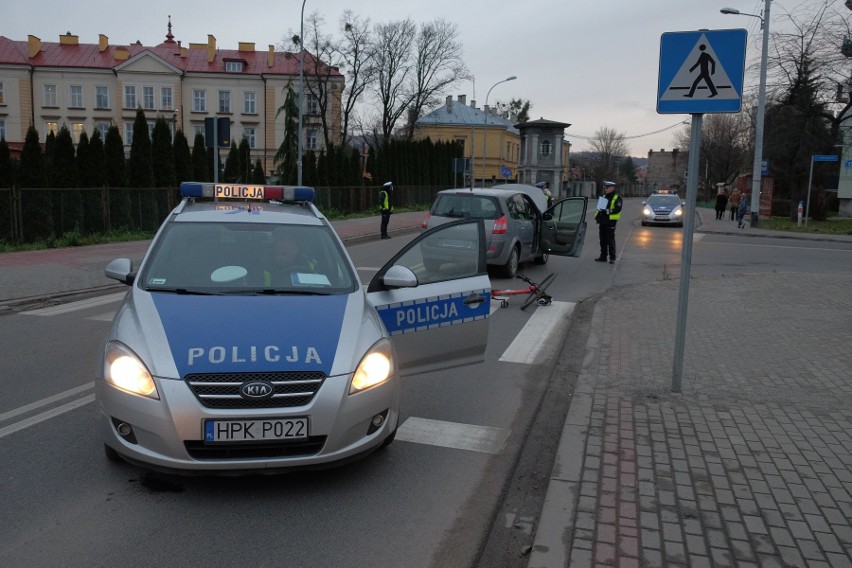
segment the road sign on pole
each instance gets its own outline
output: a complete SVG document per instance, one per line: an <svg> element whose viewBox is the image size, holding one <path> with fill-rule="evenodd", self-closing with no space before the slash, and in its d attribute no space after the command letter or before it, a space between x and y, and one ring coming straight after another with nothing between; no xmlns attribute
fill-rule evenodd
<svg viewBox="0 0 852 568"><path fill-rule="evenodd" d="M747 33L745 29L705 30L687 32L668 32L661 35L658 86L657 112L661 114L735 113L740 111L742 99Z"/></svg>

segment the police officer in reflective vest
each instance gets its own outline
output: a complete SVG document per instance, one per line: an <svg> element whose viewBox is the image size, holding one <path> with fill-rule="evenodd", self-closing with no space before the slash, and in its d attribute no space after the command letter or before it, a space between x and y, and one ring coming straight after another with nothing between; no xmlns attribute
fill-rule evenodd
<svg viewBox="0 0 852 568"><path fill-rule="evenodd" d="M393 185L390 180L383 185L383 189L379 194L379 205L381 213L381 223L380 230L382 239L389 239L390 237L388 233L388 223L393 210Z"/></svg>
<svg viewBox="0 0 852 568"><path fill-rule="evenodd" d="M595 258L595 261L602 262L606 262L609 255L609 263L614 263L616 259L615 230L617 221L620 217L622 206L622 197L615 192L615 183L611 181L603 181L605 195L602 197L606 200L605 207L598 209L595 214L595 219L599 226L600 248L601 252L599 257Z"/></svg>

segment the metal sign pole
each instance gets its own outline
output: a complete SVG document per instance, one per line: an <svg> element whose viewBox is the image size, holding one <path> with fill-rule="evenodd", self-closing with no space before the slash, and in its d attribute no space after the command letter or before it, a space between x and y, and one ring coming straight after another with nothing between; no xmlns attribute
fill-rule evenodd
<svg viewBox="0 0 852 568"><path fill-rule="evenodd" d="M703 114L692 114L691 135L688 162L687 189L683 235L681 268L673 366L672 392L681 393L686 327L686 321L691 263L693 235L695 225L699 162L703 119Z"/></svg>
<svg viewBox="0 0 852 568"><path fill-rule="evenodd" d="M804 222L805 227L807 227L809 212L810 197L811 195L812 181L814 162L814 156L812 155L810 163L810 167L808 188L806 204Z"/></svg>

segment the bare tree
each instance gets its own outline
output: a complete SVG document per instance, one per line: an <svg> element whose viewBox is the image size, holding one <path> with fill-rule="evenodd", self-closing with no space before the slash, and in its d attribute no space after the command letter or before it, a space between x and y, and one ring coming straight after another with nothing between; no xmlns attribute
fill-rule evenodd
<svg viewBox="0 0 852 568"><path fill-rule="evenodd" d="M325 22L324 18L317 12L313 12L306 20L305 40L296 34L292 36L291 42L295 50L305 48L305 90L316 102L318 115L322 129L325 147L331 146L337 139L337 133L331 131L332 126L330 108L333 102L333 91L340 87L337 71L339 66L343 63L343 59L332 38L326 35L323 29ZM304 113L306 101L300 101Z"/></svg>
<svg viewBox="0 0 852 568"><path fill-rule="evenodd" d="M458 39L458 31L457 26L441 18L431 22L423 23L420 27L414 50L414 61L411 84L411 101L407 111L406 139L412 140L417 120L422 116L424 111L435 106L439 95L443 94L446 88L461 79L467 79L470 75L462 59L462 47Z"/></svg>
<svg viewBox="0 0 852 568"><path fill-rule="evenodd" d="M346 10L341 18L340 25L343 37L337 48L343 63L341 67L346 74L346 85L342 99L342 131L341 146L346 147L350 136L350 125L354 126L357 122L355 111L357 104L361 99L367 87L372 82L374 70L370 46L372 38L369 19L361 21L352 11Z"/></svg>
<svg viewBox="0 0 852 568"><path fill-rule="evenodd" d="M732 183L739 174L747 170L750 164L751 144L753 129L748 113L734 113L708 114L703 121L699 166L699 172L702 177L705 193L704 199L710 199L714 195L711 191L715 184L720 182L728 184ZM691 127L688 126L674 135L675 147L687 149L690 147Z"/></svg>
<svg viewBox="0 0 852 568"><path fill-rule="evenodd" d="M373 88L379 100L380 125L381 131L380 137L382 141L390 139L398 121L411 104L413 97L408 85L412 71L412 49L416 36L416 28L411 18L401 21L378 24L375 28L375 40L372 47L371 54L375 79Z"/></svg>
<svg viewBox="0 0 852 568"><path fill-rule="evenodd" d="M600 182L608 178L613 178L617 177L617 159L628 154L627 146L624 134L605 126L598 129L595 134L589 141L594 157L593 161L594 175L596 181Z"/></svg>

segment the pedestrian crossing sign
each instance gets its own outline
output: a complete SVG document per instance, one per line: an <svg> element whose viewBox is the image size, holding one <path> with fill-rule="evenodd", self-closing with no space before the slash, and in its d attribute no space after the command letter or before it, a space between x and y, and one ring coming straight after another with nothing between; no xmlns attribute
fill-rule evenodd
<svg viewBox="0 0 852 568"><path fill-rule="evenodd" d="M747 34L745 28L724 30L703 30L687 32L668 32L661 35L658 83L657 112L661 114L735 113L741 110Z"/></svg>

